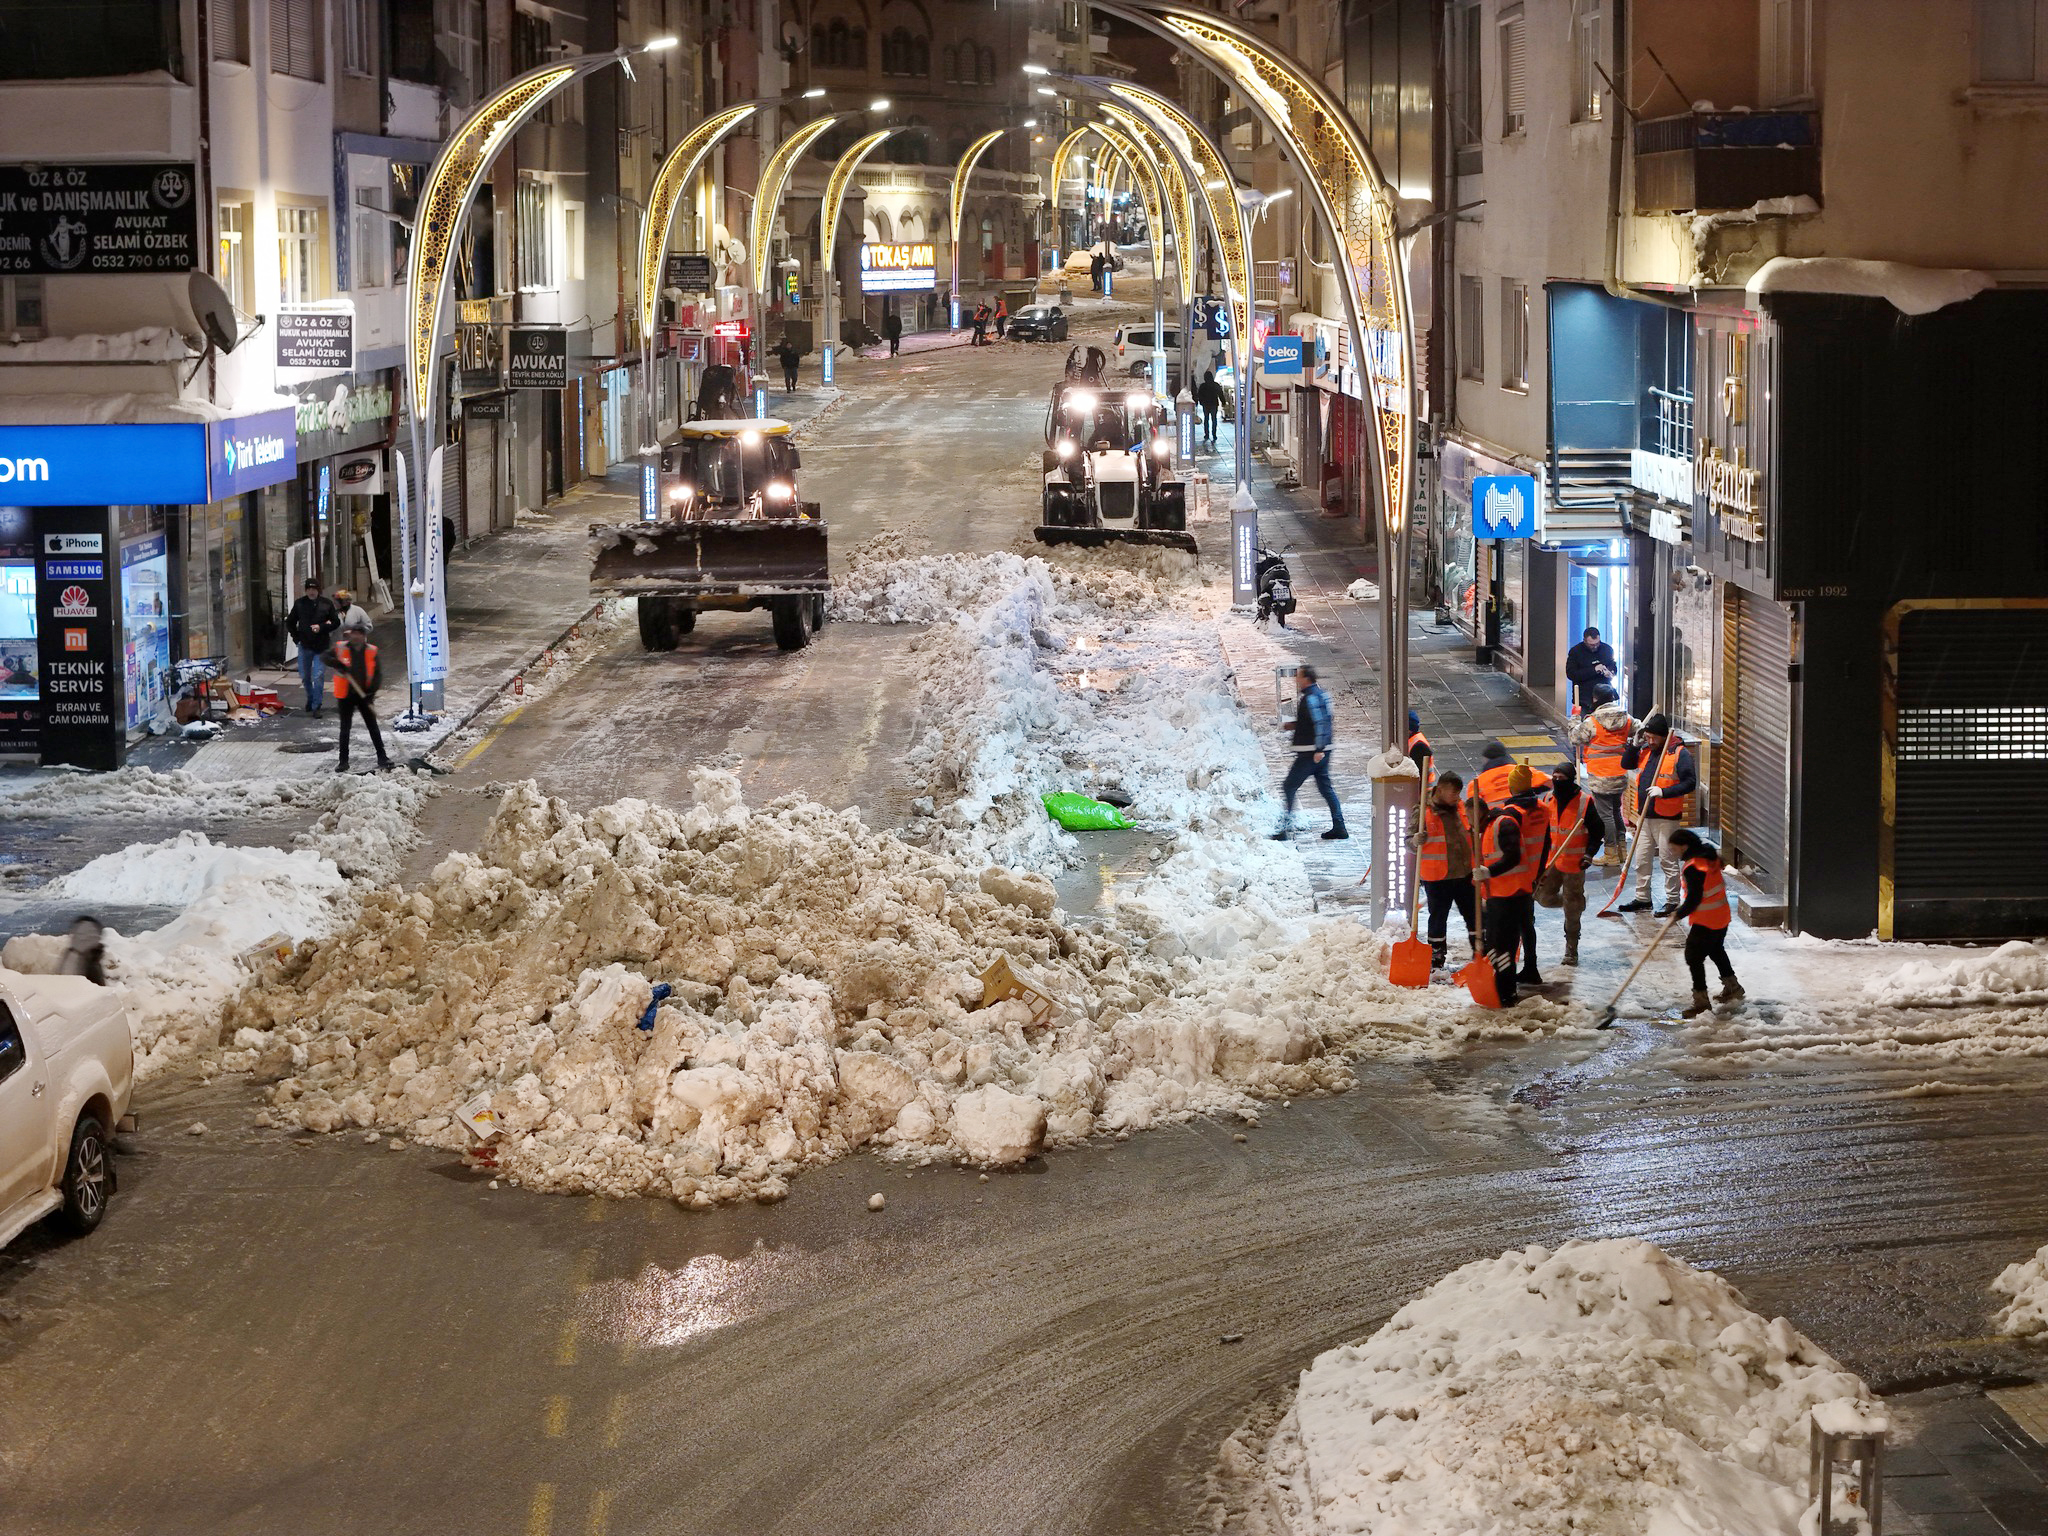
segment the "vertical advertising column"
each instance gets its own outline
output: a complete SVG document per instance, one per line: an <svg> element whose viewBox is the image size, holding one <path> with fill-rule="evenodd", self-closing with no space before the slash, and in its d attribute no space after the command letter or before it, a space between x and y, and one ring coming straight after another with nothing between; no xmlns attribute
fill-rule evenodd
<svg viewBox="0 0 2048 1536"><path fill-rule="evenodd" d="M125 758L126 716L119 642L121 608L110 508L51 506L36 510L38 556L37 619L42 698L41 763L106 771L121 767Z"/></svg>

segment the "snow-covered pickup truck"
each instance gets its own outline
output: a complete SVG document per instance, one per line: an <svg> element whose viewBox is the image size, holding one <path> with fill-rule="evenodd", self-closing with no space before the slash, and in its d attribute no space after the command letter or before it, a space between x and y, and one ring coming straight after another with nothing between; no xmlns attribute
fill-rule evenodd
<svg viewBox="0 0 2048 1536"><path fill-rule="evenodd" d="M121 994L77 976L31 975L0 969L0 1245L6 1244L32 1223L56 1212L72 1232L82 1235L98 1227L115 1183L110 1141L116 1128L130 1128L134 1062L131 1033Z"/></svg>

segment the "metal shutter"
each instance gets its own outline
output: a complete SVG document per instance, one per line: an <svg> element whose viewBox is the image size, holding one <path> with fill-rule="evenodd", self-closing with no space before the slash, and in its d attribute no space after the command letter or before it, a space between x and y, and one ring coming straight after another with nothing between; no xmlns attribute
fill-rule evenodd
<svg viewBox="0 0 2048 1536"><path fill-rule="evenodd" d="M470 538L475 527L465 493L466 467L470 445L488 424L466 419L462 425L462 440L448 446L442 457L442 485L441 508L443 517L454 524L456 540Z"/></svg>
<svg viewBox="0 0 2048 1536"><path fill-rule="evenodd" d="M1791 614L1786 606L1732 587L1727 592L1735 610L1731 630L1736 647L1728 673L1733 679L1734 739L1723 833L1736 862L1751 871L1762 889L1783 892L1787 873L1787 822L1789 801Z"/></svg>
<svg viewBox="0 0 2048 1536"><path fill-rule="evenodd" d="M1893 853L1894 933L1899 938L1987 938L2040 933L2048 917L2048 827L2039 810L2048 800L2048 607L2005 609L1932 609L1906 613L1901 620L1897 671Z"/></svg>

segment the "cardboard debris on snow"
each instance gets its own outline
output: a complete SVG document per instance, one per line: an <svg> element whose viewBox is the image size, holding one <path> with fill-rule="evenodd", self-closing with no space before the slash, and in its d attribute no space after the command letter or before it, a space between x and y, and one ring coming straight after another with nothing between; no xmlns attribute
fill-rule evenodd
<svg viewBox="0 0 2048 1536"><path fill-rule="evenodd" d="M1303 1374L1294 1404L1267 1448L1266 1475L1295 1532L1393 1532L1419 1536L1795 1536L1805 1515L1811 1413L1864 1422L1877 1411L1866 1386L1785 1321L1753 1313L1730 1285L1640 1240L1620 1239L1523 1249L1466 1265L1411 1302L1369 1339L1324 1353Z"/></svg>

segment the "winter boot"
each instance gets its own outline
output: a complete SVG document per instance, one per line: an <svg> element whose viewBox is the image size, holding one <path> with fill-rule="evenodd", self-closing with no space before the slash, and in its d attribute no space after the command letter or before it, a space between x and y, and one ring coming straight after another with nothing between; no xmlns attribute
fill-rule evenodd
<svg viewBox="0 0 2048 1536"><path fill-rule="evenodd" d="M1633 913L1646 911L1650 909L1649 901L1641 899L1633 899L1619 905L1615 910L1626 913Z"/></svg>
<svg viewBox="0 0 2048 1536"><path fill-rule="evenodd" d="M1524 967L1517 974L1517 979L1521 984L1531 987L1541 987L1545 985L1544 981L1539 972L1533 967Z"/></svg>
<svg viewBox="0 0 2048 1536"><path fill-rule="evenodd" d="M1579 964L1576 946L1566 948L1561 958L1561 964L1568 967L1575 967Z"/></svg>
<svg viewBox="0 0 2048 1536"><path fill-rule="evenodd" d="M1430 940L1432 959L1432 970L1442 970L1447 964L1447 940Z"/></svg>
<svg viewBox="0 0 2048 1536"><path fill-rule="evenodd" d="M1737 979L1731 975L1724 978L1721 989L1717 996L1717 1001L1723 1003L1741 1002L1746 996L1746 992Z"/></svg>
<svg viewBox="0 0 2048 1536"><path fill-rule="evenodd" d="M1693 991L1691 1004L1680 1011L1683 1018L1692 1018L1708 1011L1712 1005L1708 992L1702 989Z"/></svg>
<svg viewBox="0 0 2048 1536"><path fill-rule="evenodd" d="M1349 840L1348 830L1341 825L1332 828L1321 835L1321 840L1330 841Z"/></svg>

